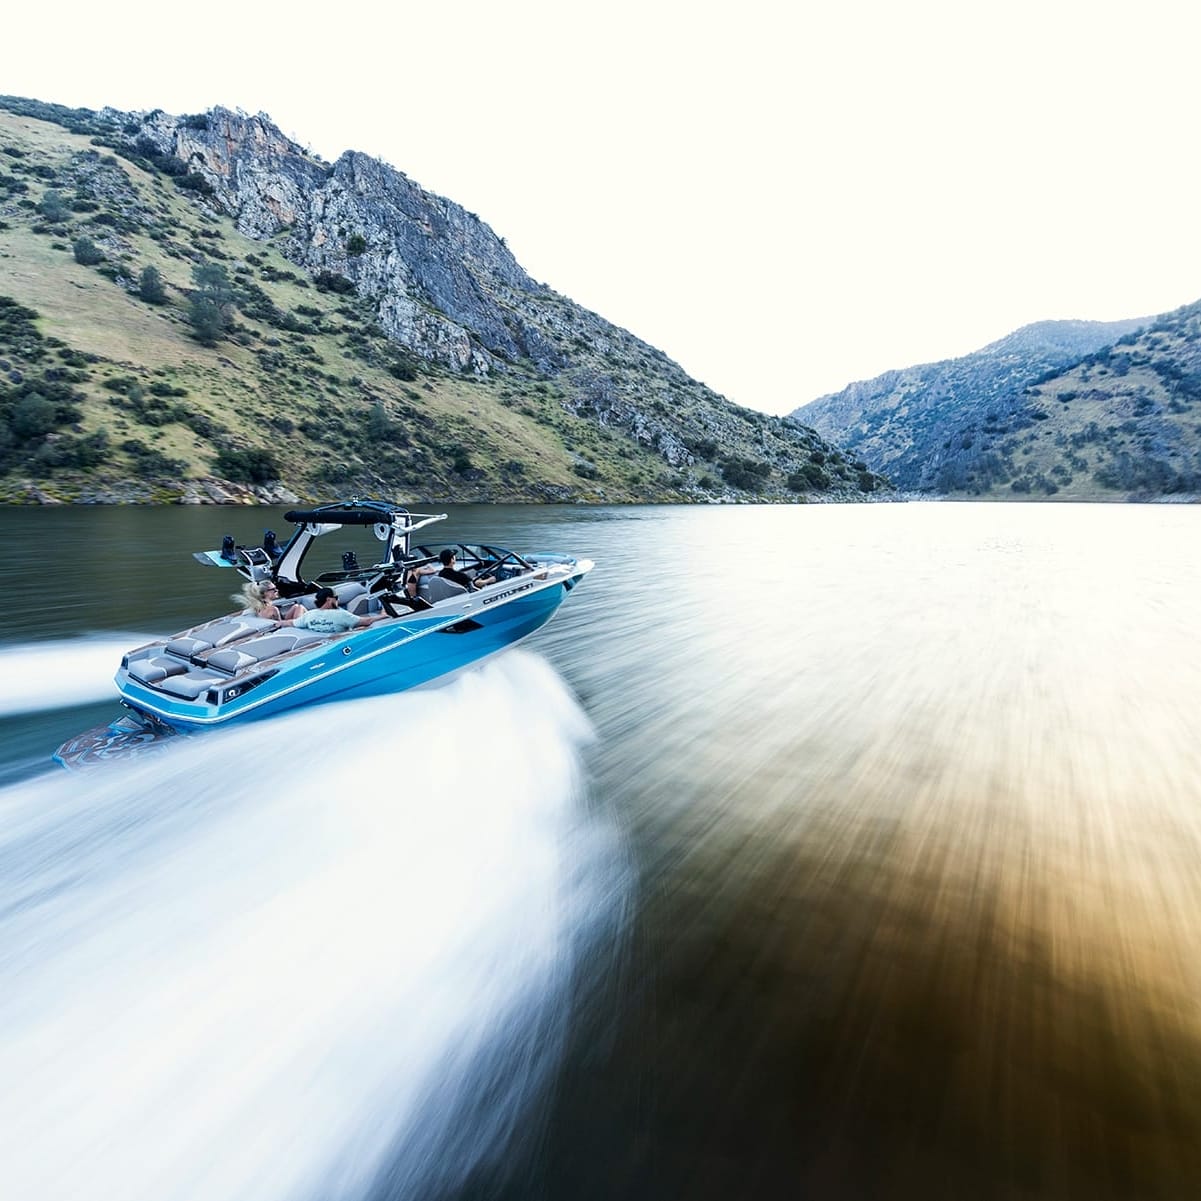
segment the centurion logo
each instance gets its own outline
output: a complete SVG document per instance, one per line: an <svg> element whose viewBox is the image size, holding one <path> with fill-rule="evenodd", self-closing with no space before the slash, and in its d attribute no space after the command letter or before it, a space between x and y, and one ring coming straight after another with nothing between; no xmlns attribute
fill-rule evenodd
<svg viewBox="0 0 1201 1201"><path fill-rule="evenodd" d="M531 582L512 588L494 596L482 598L482 604L486 605L507 599L512 596L528 590L532 589L536 586L536 582Z"/></svg>

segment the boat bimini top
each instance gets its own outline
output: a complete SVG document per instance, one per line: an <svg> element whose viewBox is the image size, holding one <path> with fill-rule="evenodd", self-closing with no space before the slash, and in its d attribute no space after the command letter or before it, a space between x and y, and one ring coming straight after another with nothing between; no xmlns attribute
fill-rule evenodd
<svg viewBox="0 0 1201 1201"><path fill-rule="evenodd" d="M374 500L352 500L304 510L293 510L285 513L285 520L295 524L296 528L277 561L272 562L270 555L264 555L258 571L245 571L252 579L269 574L284 585L303 586L301 566L306 555L317 538L348 525L371 527L376 538L383 544L379 568L389 568L404 563L410 556L410 537L413 531L445 519L447 514L417 514L387 502ZM248 567L257 565L247 562Z"/></svg>

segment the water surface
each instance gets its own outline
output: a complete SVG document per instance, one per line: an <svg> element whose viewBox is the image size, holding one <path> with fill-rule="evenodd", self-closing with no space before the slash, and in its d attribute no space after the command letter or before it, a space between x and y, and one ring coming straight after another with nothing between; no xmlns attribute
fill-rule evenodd
<svg viewBox="0 0 1201 1201"><path fill-rule="evenodd" d="M353 965L390 1020L369 1022L336 999L286 1047L288 1062L329 1054L354 1120L287 1177L286 1196L585 1198L881 1197L1184 1198L1201 1194L1201 1048L1198 1010L1201 652L1196 634L1199 509L1180 506L911 505L680 509L463 508L452 515L458 537L589 554L599 567L521 657L499 659L483 706L454 691L429 694L438 720L417 738L404 720L365 750L363 711L335 705L319 717L331 750L319 758L356 799L365 838L411 846L410 822L439 810L431 764L468 779L499 767L524 785L493 797L511 815L511 838L483 837L513 863L501 911L557 913L550 926L481 922L466 878L448 889L464 903L437 930L485 973L418 975L413 990L387 987L416 950L369 925L374 955ZM179 627L220 608L231 578L185 557L229 530L248 541L278 517L258 510L7 510L0 533L19 570L3 628L5 671L2 814L39 814L64 785L35 777L39 753L104 709L104 656L124 639ZM290 762L282 729L264 760L263 734L231 744L209 776L174 767L167 795L206 814L194 846L186 828L175 846L197 859L219 793L240 799L220 810L233 837L252 830L257 809L237 780L303 797L313 761ZM122 880L121 856L82 847L98 812L160 813L163 788L83 783L45 848L60 873L96 861ZM206 1130L145 1195L185 1196L191 1155L250 1155L255 1173L295 1161L288 1141L235 1125ZM7 929L9 954L47 978L66 964L54 923L70 912L86 934L102 921L94 896L68 883L53 921L27 916ZM422 845L449 867L494 820L471 790L455 824L431 830ZM285 842L284 916L311 847L313 813L300 802ZM359 924L365 897L335 885L311 891L305 916ZM278 968L268 956L230 1004L243 1017L269 1005ZM456 1059L459 1037L421 996L456 999L478 1032ZM165 1019L153 1038L201 1055L213 1037L204 1020L181 1034ZM214 1075L211 1097L236 1112L247 1103L242 1080ZM69 1067L49 1060L31 1087L48 1105ZM445 1070L435 1071L405 1041L428 1024ZM219 888L236 894L260 861L243 853ZM365 1043L392 1069L373 1073L339 1048ZM137 1140L137 1112L118 1110L107 1138ZM80 551L69 570L42 567L46 547ZM148 896L159 911L189 903L167 883ZM93 1035L79 1002L74 1043L86 1060ZM545 739L491 736L514 716ZM229 943L230 900L204 932ZM525 932L546 955L513 969ZM101 938L95 970L105 982L117 972ZM380 827L375 805L396 806L398 827ZM185 971L198 968L181 938L171 952ZM84 1143L64 1137L58 1155L87 1158ZM521 1005L491 1005L491 978ZM531 846L547 852L534 874L519 856ZM333 807L316 823L325 838L339 826ZM17 1024L6 1053L30 1055Z"/></svg>

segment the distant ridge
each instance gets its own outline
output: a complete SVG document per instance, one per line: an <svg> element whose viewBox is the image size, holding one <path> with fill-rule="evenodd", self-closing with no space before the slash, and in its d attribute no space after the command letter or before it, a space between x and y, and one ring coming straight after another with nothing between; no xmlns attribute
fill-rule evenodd
<svg viewBox="0 0 1201 1201"><path fill-rule="evenodd" d="M1201 492L1201 314L1200 303L1160 317L1114 322L1054 321L1031 324L965 357L891 371L800 407L792 414L887 474L905 491L1004 498L1143 499Z"/></svg>

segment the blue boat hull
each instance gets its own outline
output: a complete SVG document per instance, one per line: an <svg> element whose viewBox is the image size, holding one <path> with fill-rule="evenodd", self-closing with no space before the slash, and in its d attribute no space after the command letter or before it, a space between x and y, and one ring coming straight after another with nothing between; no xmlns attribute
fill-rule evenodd
<svg viewBox="0 0 1201 1201"><path fill-rule="evenodd" d="M335 638L295 655L234 696L224 697L218 688L196 701L180 700L132 678L123 667L115 679L126 704L178 730L207 728L231 722L271 717L297 706L404 691L454 672L509 647L540 628L554 615L568 590L582 577L576 575L514 596L497 598L497 604L482 603L468 615L451 618L421 613Z"/></svg>

